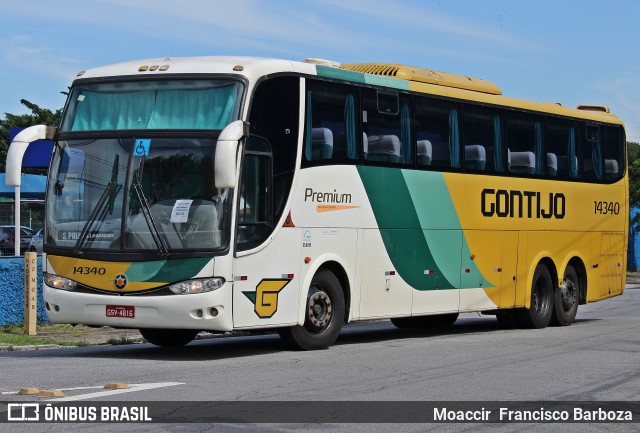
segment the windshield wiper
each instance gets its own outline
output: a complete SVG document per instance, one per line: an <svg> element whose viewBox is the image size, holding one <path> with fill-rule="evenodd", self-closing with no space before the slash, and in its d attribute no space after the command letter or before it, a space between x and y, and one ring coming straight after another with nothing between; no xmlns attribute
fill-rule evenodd
<svg viewBox="0 0 640 433"><path fill-rule="evenodd" d="M167 258L170 254L161 236L146 200L142 186L139 180L139 173L142 169L144 163L144 159L140 165L140 170L135 173L132 185L135 193L140 204L141 210L147 224L150 230L150 233L162 257Z"/></svg>
<svg viewBox="0 0 640 433"><path fill-rule="evenodd" d="M74 254L78 255L82 254L82 248L88 236L91 227L97 219L100 213L100 220L103 220L107 213L111 215L113 211L115 199L120 188L121 187L117 184L119 157L117 153L113 161L111 178L105 189L99 198L98 202L88 218L78 239L74 248ZM108 206L104 208L104 206L108 201Z"/></svg>

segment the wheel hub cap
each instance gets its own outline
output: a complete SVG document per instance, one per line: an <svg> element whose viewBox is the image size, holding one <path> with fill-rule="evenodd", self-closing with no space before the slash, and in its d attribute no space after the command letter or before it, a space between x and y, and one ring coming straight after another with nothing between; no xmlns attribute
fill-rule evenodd
<svg viewBox="0 0 640 433"><path fill-rule="evenodd" d="M561 299L564 310L568 310L576 303L576 294L575 285L572 281L568 279L564 279L561 288Z"/></svg>
<svg viewBox="0 0 640 433"><path fill-rule="evenodd" d="M308 303L308 317L312 325L317 328L321 328L327 326L332 316L332 306L331 301L327 294L321 291L313 293L309 298Z"/></svg>

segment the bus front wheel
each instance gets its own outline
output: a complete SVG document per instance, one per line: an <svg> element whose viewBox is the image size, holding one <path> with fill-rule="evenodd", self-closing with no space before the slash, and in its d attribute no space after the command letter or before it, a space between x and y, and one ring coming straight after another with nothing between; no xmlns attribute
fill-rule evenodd
<svg viewBox="0 0 640 433"><path fill-rule="evenodd" d="M158 329L146 328L139 330L144 339L150 343L162 347L178 347L186 345L194 339L199 332L200 331L195 330L171 329Z"/></svg>
<svg viewBox="0 0 640 433"><path fill-rule="evenodd" d="M321 269L313 278L308 292L305 313L305 321L303 326L295 326L279 330L280 337L291 347L301 350L315 350L327 348L333 344L339 335L344 320L345 310L345 304L344 297L340 283L336 276L330 271Z"/></svg>
<svg viewBox="0 0 640 433"><path fill-rule="evenodd" d="M551 275L548 269L544 264L540 263L536 268L533 277L532 283L530 309L518 309L516 318L521 327L526 328L545 328L550 322L553 310L554 298L554 293Z"/></svg>

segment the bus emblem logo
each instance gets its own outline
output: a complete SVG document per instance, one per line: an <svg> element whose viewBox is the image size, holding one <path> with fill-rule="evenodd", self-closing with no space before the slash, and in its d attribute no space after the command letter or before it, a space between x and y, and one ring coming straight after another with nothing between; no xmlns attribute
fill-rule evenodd
<svg viewBox="0 0 640 433"><path fill-rule="evenodd" d="M279 292L292 280L289 279L263 279L257 286L255 292L242 292L254 305L254 311L259 318L270 318L277 312L278 296Z"/></svg>
<svg viewBox="0 0 640 433"><path fill-rule="evenodd" d="M121 290L125 288L127 284L127 279L126 275L122 274L120 274L115 277L114 282L116 288Z"/></svg>

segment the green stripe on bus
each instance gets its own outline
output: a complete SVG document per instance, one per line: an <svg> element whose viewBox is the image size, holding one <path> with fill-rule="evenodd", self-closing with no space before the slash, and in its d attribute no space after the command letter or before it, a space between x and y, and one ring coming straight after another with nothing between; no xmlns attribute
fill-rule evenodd
<svg viewBox="0 0 640 433"><path fill-rule="evenodd" d="M369 74L365 74L365 82L368 84L388 87L405 90L409 90L409 81L394 78L383 76Z"/></svg>
<svg viewBox="0 0 640 433"><path fill-rule="evenodd" d="M404 90L409 90L409 81L389 77L369 74L332 67L316 65L316 72L318 76L337 79L359 83L389 87Z"/></svg>
<svg viewBox="0 0 640 433"><path fill-rule="evenodd" d="M420 222L405 180L400 170L394 169L358 166L358 170L373 210L386 250L395 269L406 282L416 290L449 289L455 288L454 284L447 279L436 263L424 236L416 235L419 230ZM425 276L425 270L434 270L433 274Z"/></svg>
<svg viewBox="0 0 640 433"><path fill-rule="evenodd" d="M181 259L161 261L143 262L133 262L126 272L127 277L129 281L170 283L190 279L199 273L211 259L209 258L190 258L186 259Z"/></svg>
<svg viewBox="0 0 640 433"><path fill-rule="evenodd" d="M332 67L324 66L320 65L316 65L316 72L318 76L337 79L354 82L361 83L365 83L365 78L363 73Z"/></svg>
<svg viewBox="0 0 640 433"><path fill-rule="evenodd" d="M429 246L436 262L449 281L455 281L456 286L463 288L488 287L493 286L483 276L475 263L467 261L471 254L458 216L442 173L413 170L402 170L412 200ZM464 267L465 272L461 273Z"/></svg>
<svg viewBox="0 0 640 433"><path fill-rule="evenodd" d="M370 167L357 167L369 199L388 254L396 270L407 283L417 290L487 287L492 286L483 276L475 264L467 260L471 254L442 173Z"/></svg>

